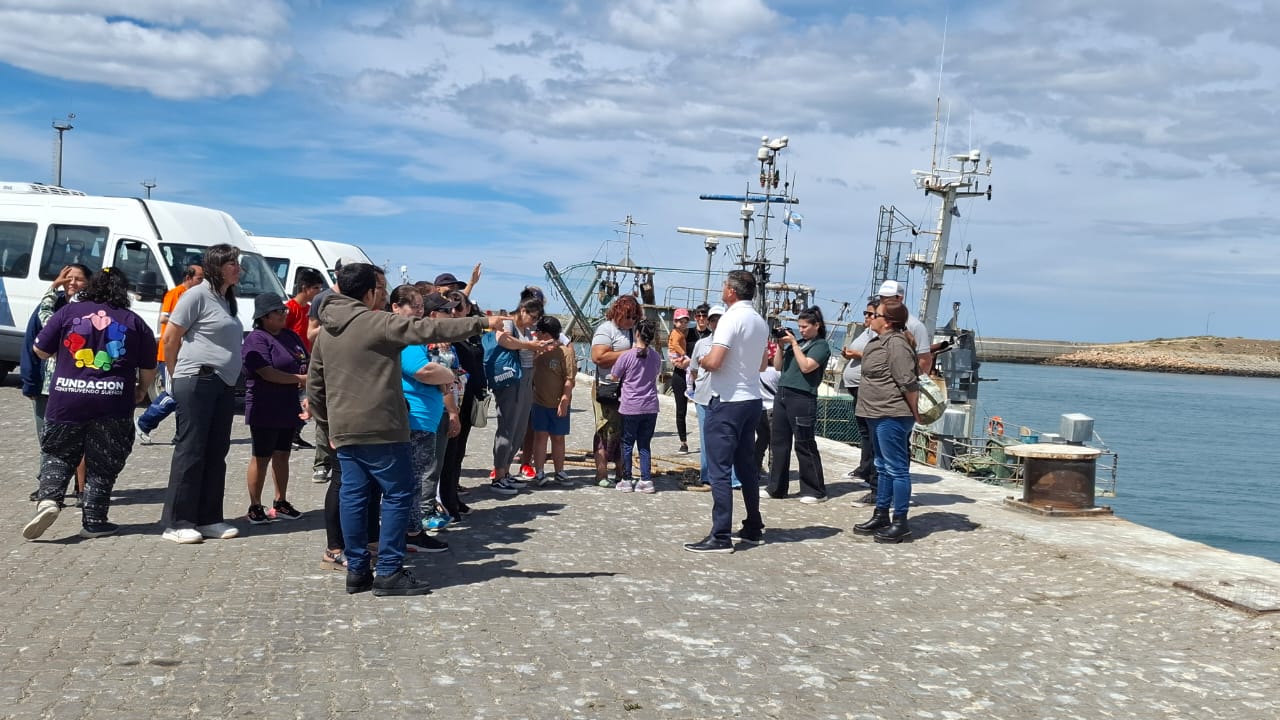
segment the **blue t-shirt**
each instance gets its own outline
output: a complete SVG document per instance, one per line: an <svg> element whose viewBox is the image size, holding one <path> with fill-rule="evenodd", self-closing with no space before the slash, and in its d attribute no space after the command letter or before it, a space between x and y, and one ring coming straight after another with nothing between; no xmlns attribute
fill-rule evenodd
<svg viewBox="0 0 1280 720"><path fill-rule="evenodd" d="M428 347L421 345L406 346L401 352L402 376L402 386L408 407L410 428L414 431L438 432L444 406L442 392L438 386L425 384L417 380L414 375L433 360Z"/></svg>
<svg viewBox="0 0 1280 720"><path fill-rule="evenodd" d="M156 368L156 338L146 323L132 311L94 302L83 301L66 305L51 316L36 338L35 345L44 352L56 355L45 420L54 423L81 423L93 420L132 417L137 370Z"/></svg>

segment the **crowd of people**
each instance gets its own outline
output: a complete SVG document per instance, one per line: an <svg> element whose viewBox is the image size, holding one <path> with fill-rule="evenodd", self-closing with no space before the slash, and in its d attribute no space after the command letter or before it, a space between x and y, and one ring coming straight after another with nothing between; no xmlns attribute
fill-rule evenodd
<svg viewBox="0 0 1280 720"><path fill-rule="evenodd" d="M32 398L41 450L35 516L23 529L24 538L38 539L60 515L74 475L84 538L111 535L119 529L108 520L112 488L137 440L147 443L165 417L176 412L177 426L161 521L163 539L184 544L236 537L240 531L223 516L237 381L245 378L244 416L252 441L246 474L246 520L254 525L302 517L288 499L290 457L295 448L312 449L300 432L310 422L315 427L313 481L326 482L324 566L347 573L347 592L413 596L430 590L402 564L406 552L440 552L449 546L429 533L463 521L470 512L458 484L471 428L488 422L490 402L496 411L489 490L499 495L515 495L530 484L566 486L565 446L578 367L572 347L537 286L524 288L512 314L487 315L471 299L481 266L466 284L445 272L433 282L388 287L383 270L366 262L339 262L332 290L317 271L299 272L291 298L257 295L247 335L238 318L239 250L228 244L210 247L162 303L159 339L130 307L128 279L119 270L68 266L59 274L29 321L22 392ZM712 523L707 537L684 545L689 552L733 552L734 543L763 543L762 499L783 499L790 491L792 448L797 456L800 502L821 503L829 497L814 433L818 392L831 350L821 309L812 306L797 314L798 330L770 326L755 308L756 278L746 271L729 272L718 305L676 310L666 344L680 453L690 453L686 410L691 399L698 417L700 472L686 488L712 494ZM911 539L906 519L910 489L908 438L916 413L917 374L928 362L929 344L902 303L901 287L889 280L866 308L867 330L846 344L844 384L854 398L864 441L863 462L853 473L876 491L872 518L854 528L887 543ZM591 338L594 484L626 493L654 494L652 453L664 356L654 319L646 319L634 295L615 299ZM733 491L740 488L746 513L736 534L732 528ZM161 392L138 418L133 416L159 372ZM263 500L268 470L274 483L270 506Z"/></svg>

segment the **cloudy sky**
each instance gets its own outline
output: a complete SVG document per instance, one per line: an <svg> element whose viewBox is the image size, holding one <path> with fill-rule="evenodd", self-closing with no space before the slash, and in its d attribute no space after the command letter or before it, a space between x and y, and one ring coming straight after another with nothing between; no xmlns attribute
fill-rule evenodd
<svg viewBox="0 0 1280 720"><path fill-rule="evenodd" d="M914 187L911 170L929 167L945 25L942 107L945 155L979 148L994 161L994 200L967 201L955 226L952 251L971 246L978 274L949 276L943 303L962 302L962 321L984 335L1106 341L1204 334L1277 338L1280 288L1280 5L1269 0L1226 2L1172 0L1158 5L1097 0L883 1L851 3L810 0L405 0L339 3L320 0L0 0L0 179L51 181L52 119L76 113L64 160L64 185L95 194L136 195L154 177L156 197L223 208L254 234L321 237L360 244L375 260L422 278L484 262L481 302L509 306L523 283L546 284L541 265L619 258L615 224L629 214L643 225L631 253L640 264L703 268L702 238L676 234L676 225L737 230L737 206L697 200L700 193L740 193L756 172L760 136L790 136L783 160L805 219L789 236L787 281L814 285L829 316L868 293L879 206L894 205L910 220L930 226L938 209ZM669 284L702 285L693 275L672 277ZM722 251L714 265L728 270L731 259Z"/></svg>

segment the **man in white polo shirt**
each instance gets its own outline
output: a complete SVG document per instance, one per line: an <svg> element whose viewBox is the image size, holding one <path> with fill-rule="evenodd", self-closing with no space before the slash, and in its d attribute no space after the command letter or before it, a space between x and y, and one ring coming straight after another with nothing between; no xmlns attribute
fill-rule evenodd
<svg viewBox="0 0 1280 720"><path fill-rule="evenodd" d="M756 292L756 278L747 271L736 270L729 273L722 295L726 310L715 330L710 351L698 365L708 372L705 381L710 384L711 398L706 409L706 427L703 435L707 450L707 478L712 487L713 505L711 533L702 541L683 545L687 551L703 553L732 553L734 549L731 533L733 502L731 476L735 470L741 484L746 517L737 536L740 542L754 545L763 542L763 523L759 509L759 466L755 457L755 431L762 408L762 391L759 372L765 368L768 325L751 304Z"/></svg>
<svg viewBox="0 0 1280 720"><path fill-rule="evenodd" d="M906 330L914 337L918 363L918 371L923 374L928 373L932 366L932 339L924 325L914 314L909 312ZM893 280L885 280L880 287L878 294L884 301L903 303L905 295L905 288L900 282Z"/></svg>

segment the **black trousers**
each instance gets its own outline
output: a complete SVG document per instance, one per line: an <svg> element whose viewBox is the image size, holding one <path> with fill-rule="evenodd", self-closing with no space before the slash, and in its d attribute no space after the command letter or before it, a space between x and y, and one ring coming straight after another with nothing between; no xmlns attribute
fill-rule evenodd
<svg viewBox="0 0 1280 720"><path fill-rule="evenodd" d="M223 507L226 476L226 457L229 450L234 408L234 387L226 384L217 375L179 377L172 381L172 394L177 402L177 432L161 523L164 528L188 528L224 522Z"/></svg>
<svg viewBox="0 0 1280 720"><path fill-rule="evenodd" d="M448 514L455 518L459 517L461 504L458 493L462 464L466 451L467 442L472 428L471 419L475 398L470 391L464 394L459 408L460 422L460 431L458 435L447 440L440 477L439 492L440 502Z"/></svg>
<svg viewBox="0 0 1280 720"><path fill-rule="evenodd" d="M816 396L786 387L780 387L775 398L772 417L770 450L772 457L767 490L772 497L786 497L789 487L791 451L793 442L799 465L800 492L804 496L827 497L821 458L817 449L815 436Z"/></svg>
<svg viewBox="0 0 1280 720"><path fill-rule="evenodd" d="M771 430L772 416L773 412L771 408L762 411L756 429L756 465L760 468L765 468L764 464L764 460L771 444L771 440L772 434Z"/></svg>
<svg viewBox="0 0 1280 720"><path fill-rule="evenodd" d="M686 394L688 385L686 371L673 369L670 382L676 409L675 414L677 434L681 443L687 443L687 431L686 418L688 399Z"/></svg>
<svg viewBox="0 0 1280 720"><path fill-rule="evenodd" d="M132 450L135 435L131 418L108 418L79 423L46 423L41 438L42 459L36 500L53 500L62 505L69 481L83 456L86 464L86 482L81 504L84 524L99 524L107 521L112 489Z"/></svg>
<svg viewBox="0 0 1280 720"><path fill-rule="evenodd" d="M877 484L878 477L874 462L875 454L875 439L866 418L855 415L855 423L860 436L859 446L860 450L860 463L854 472L859 477L865 480L873 486ZM857 387L846 388L852 397L855 409L859 392Z"/></svg>

